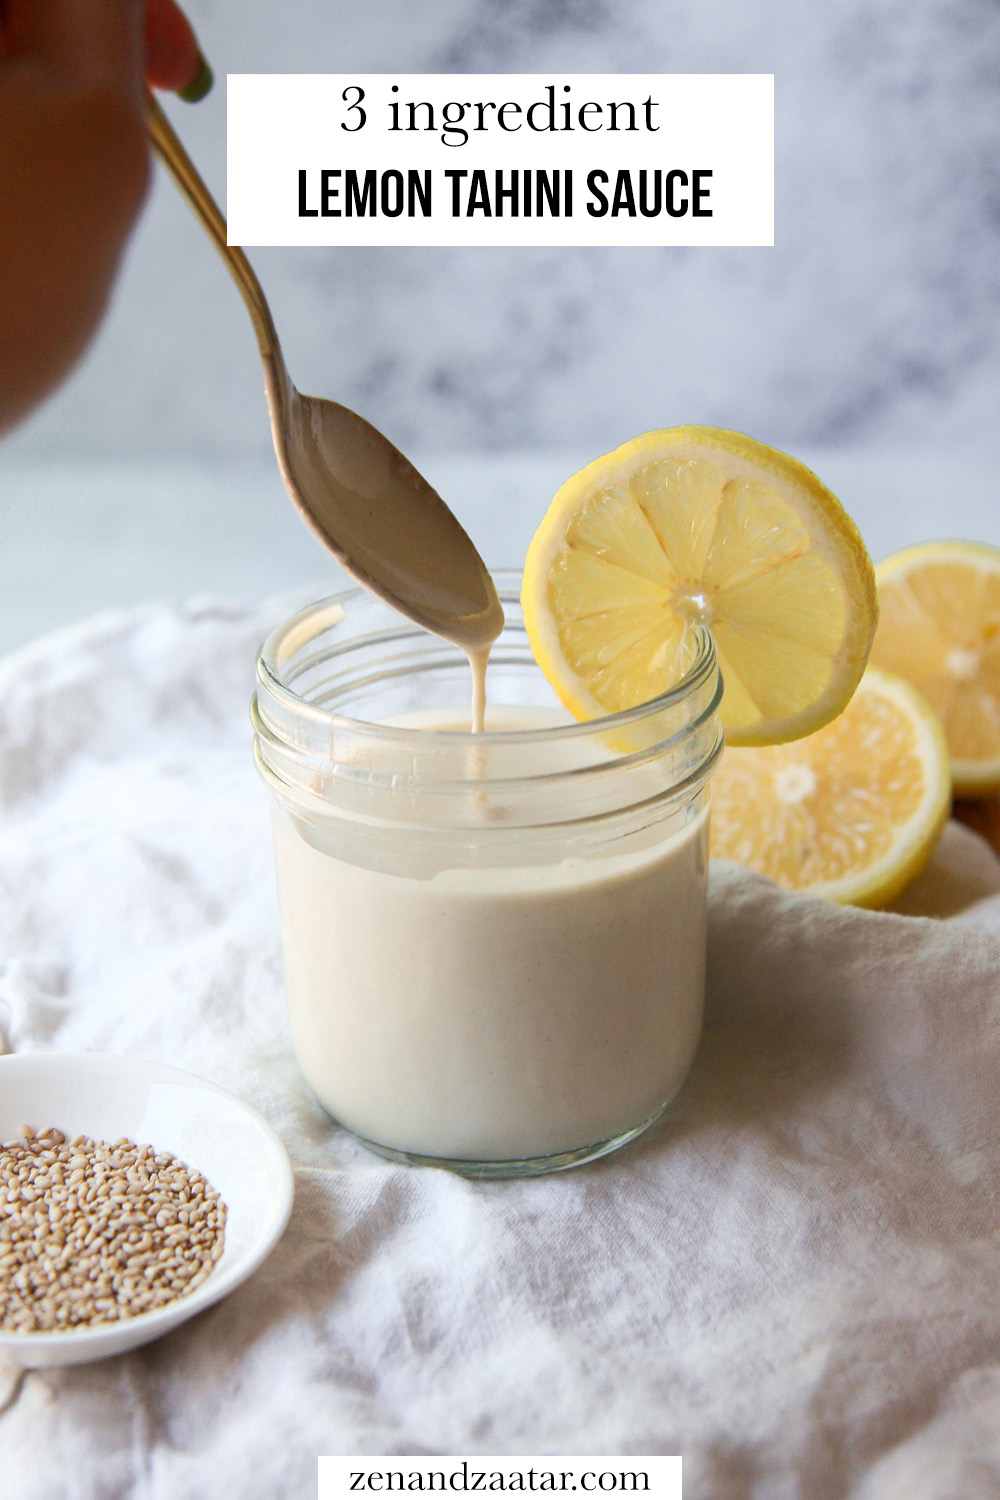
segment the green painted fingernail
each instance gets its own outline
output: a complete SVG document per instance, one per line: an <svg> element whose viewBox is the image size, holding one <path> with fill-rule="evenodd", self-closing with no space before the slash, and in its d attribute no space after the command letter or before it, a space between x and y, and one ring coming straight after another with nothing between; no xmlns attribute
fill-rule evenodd
<svg viewBox="0 0 1000 1500"><path fill-rule="evenodd" d="M214 75L212 69L203 55L199 54L199 67L192 81L184 88L177 91L179 98L189 103L196 103L203 99L210 91L214 82Z"/></svg>

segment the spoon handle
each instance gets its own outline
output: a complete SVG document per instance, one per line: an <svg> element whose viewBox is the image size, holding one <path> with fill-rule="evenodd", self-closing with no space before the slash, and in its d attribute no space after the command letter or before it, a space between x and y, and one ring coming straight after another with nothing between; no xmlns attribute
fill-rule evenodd
<svg viewBox="0 0 1000 1500"><path fill-rule="evenodd" d="M281 360L281 354L270 310L259 282L242 249L228 244L226 220L165 114L152 94L147 93L146 120L147 132L153 147L208 232L225 262L245 301L253 323L261 355L266 360Z"/></svg>

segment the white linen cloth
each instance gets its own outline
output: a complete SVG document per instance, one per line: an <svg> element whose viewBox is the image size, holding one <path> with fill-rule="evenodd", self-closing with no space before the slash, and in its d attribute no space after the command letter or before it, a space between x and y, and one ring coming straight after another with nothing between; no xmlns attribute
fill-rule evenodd
<svg viewBox="0 0 1000 1500"><path fill-rule="evenodd" d="M861 913L786 894L732 865L713 869L707 1026L689 1083L660 1129L625 1153L542 1181L482 1184L381 1162L328 1121L297 1074L286 1027L266 795L252 771L248 714L255 649L273 616L208 604L107 614L0 662L0 1030L6 1050L92 1048L157 1058L213 1079L256 1104L284 1137L297 1171L297 1199L288 1231L266 1266L226 1301L145 1350L87 1367L0 1377L0 1492L5 1500L294 1500L315 1495L317 1454L684 1454L687 1499L979 1500L1000 1490L1000 862L977 836L951 824L932 868L892 914Z"/></svg>

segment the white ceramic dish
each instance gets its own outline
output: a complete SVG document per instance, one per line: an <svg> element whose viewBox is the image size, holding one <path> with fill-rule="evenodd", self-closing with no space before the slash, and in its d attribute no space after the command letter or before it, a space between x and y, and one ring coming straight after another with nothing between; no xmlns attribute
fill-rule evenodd
<svg viewBox="0 0 1000 1500"><path fill-rule="evenodd" d="M38 1129L54 1125L71 1139L77 1134L110 1140L123 1136L173 1154L205 1175L227 1205L224 1252L214 1270L194 1292L156 1310L98 1328L24 1334L0 1333L0 1355L28 1367L67 1365L123 1353L159 1337L228 1294L262 1263L284 1231L292 1206L293 1176L287 1153L276 1134L257 1111L228 1092L193 1075L150 1061L99 1053L50 1053L0 1056L0 1143L14 1139L21 1122Z"/></svg>

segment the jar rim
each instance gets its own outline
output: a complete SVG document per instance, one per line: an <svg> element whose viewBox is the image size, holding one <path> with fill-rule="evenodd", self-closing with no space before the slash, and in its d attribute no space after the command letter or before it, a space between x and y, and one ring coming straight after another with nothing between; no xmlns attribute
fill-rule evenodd
<svg viewBox="0 0 1000 1500"><path fill-rule="evenodd" d="M257 656L256 673L259 684L287 709L331 730L348 730L354 734L402 744L411 741L425 745L439 741L454 746L465 742L483 744L499 741L506 743L548 744L639 725L692 695L717 671L717 651L710 631L698 622L692 627L698 647L692 665L669 690L636 707L568 724L516 730L438 730L363 719L318 705L294 691L281 676L282 669L307 645L343 617L353 601L371 599L370 591L355 585L317 601L296 612L269 632ZM517 569L490 569L502 603L519 603L521 571ZM421 627L400 615L399 624L367 636L367 641L389 641L429 634Z"/></svg>

